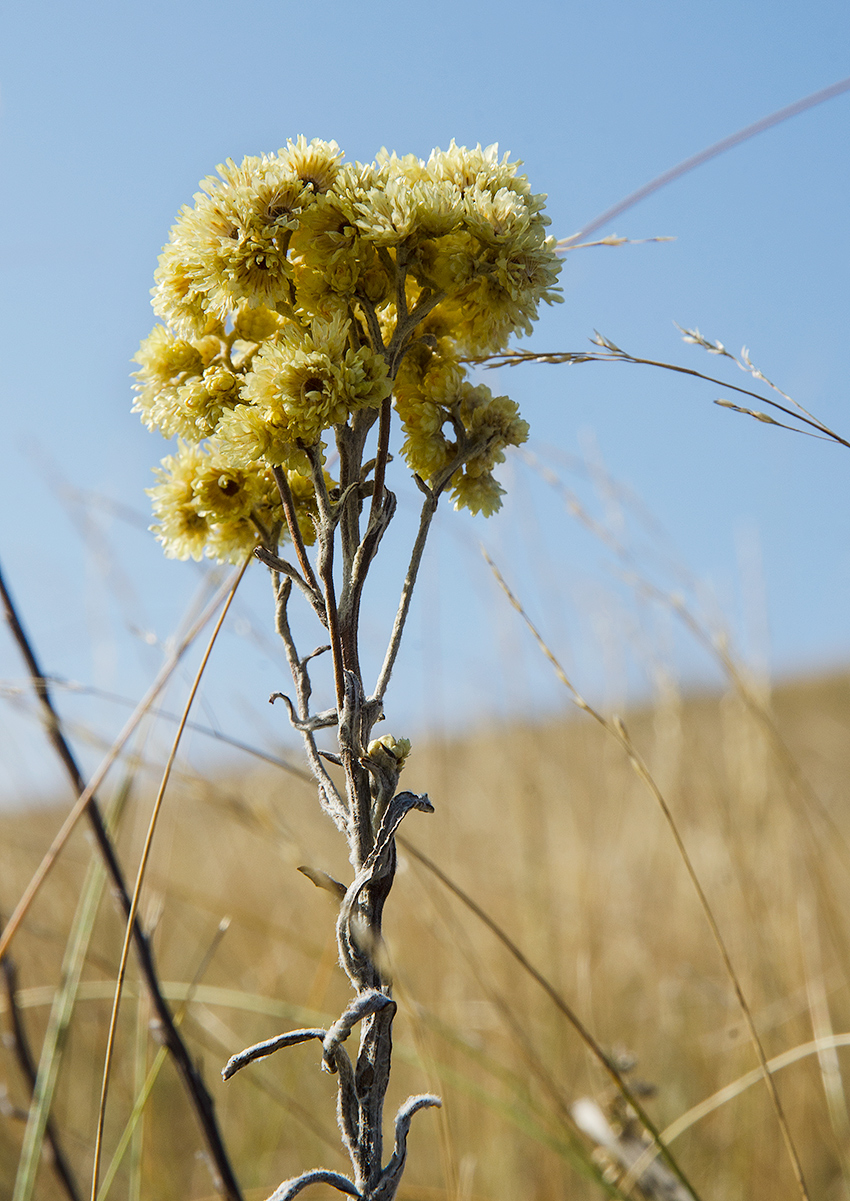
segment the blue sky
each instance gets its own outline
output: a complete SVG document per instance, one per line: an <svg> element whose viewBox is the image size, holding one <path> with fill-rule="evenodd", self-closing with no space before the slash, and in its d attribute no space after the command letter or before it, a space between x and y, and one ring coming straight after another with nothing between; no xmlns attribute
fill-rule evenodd
<svg viewBox="0 0 850 1201"><path fill-rule="evenodd" d="M850 73L850 11L845 3L714 3L709 11L667 2L429 4L255 3L32 3L7 12L0 62L2 320L2 445L0 560L49 671L132 698L142 692L201 577L192 565L166 562L143 527L151 469L168 448L130 413L129 361L153 322L148 298L156 258L179 208L221 160L275 149L299 134L336 139L350 158L371 159L381 146L425 156L434 144L494 142L523 160L534 190L548 192L553 233L566 236L650 178L729 133ZM502 369L486 382L520 401L537 459L550 465L593 516L626 539L641 570L664 588L691 588L697 607L729 626L747 657L768 659L776 675L846 665L850 659L849 452L762 425L711 405L721 389L645 368L587 365ZM545 313L530 344L543 350L582 349L596 328L633 353L715 372L719 363L679 341L674 319L738 350L745 343L767 376L847 435L848 226L850 95L844 95L711 162L618 218L613 231L632 238L673 235L676 242L574 252L562 272L565 303ZM532 465L515 457L504 471L511 495L502 515L487 522L442 512L389 706L394 732L467 727L502 713L549 710L563 699L493 584L477 546L484 540L586 692L606 702L647 694L663 668L694 684L716 681L716 669L663 612L638 601L618 559L574 518ZM285 682L283 661L260 642L270 611L260 569L248 584L205 689L202 718L267 745L289 736L263 698ZM54 779L30 722L3 701L0 741L0 803L50 785ZM376 579L366 628L367 662L377 658L395 602L412 501L399 478L400 518ZM124 718L116 705L61 695L64 712L107 737ZM6 633L0 631L0 681L21 681L22 669ZM745 384L734 366L724 377Z"/></svg>

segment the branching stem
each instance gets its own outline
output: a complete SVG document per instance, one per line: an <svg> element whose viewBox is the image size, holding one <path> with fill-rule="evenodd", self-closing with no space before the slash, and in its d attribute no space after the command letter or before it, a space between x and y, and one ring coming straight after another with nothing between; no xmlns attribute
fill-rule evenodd
<svg viewBox="0 0 850 1201"><path fill-rule="evenodd" d="M419 526L402 589L400 600L382 667L370 703L376 711L380 711L400 647L413 593L432 521L437 508L439 498L437 493L428 489L421 509Z"/></svg>
<svg viewBox="0 0 850 1201"><path fill-rule="evenodd" d="M391 419L391 401L388 396L381 404L378 447L375 461L374 480L370 516L370 525L375 521L384 499L385 483L385 475L389 452L389 446Z"/></svg>
<svg viewBox="0 0 850 1201"><path fill-rule="evenodd" d="M317 536L318 548L318 573L323 588L328 631L333 662L337 710L342 711L344 688L343 644L341 639L333 573L335 518L328 493L320 454L316 446L308 449L319 516Z"/></svg>
<svg viewBox="0 0 850 1201"><path fill-rule="evenodd" d="M319 586L308 557L296 516L294 502L285 470L279 466L273 466L272 471L277 484L289 532L304 579L314 592L319 593Z"/></svg>

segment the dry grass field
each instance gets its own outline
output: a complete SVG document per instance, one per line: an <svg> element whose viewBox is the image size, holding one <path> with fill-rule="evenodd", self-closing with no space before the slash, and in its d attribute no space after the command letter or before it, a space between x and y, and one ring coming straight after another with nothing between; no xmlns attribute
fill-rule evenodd
<svg viewBox="0 0 850 1201"><path fill-rule="evenodd" d="M661 1129L757 1066L741 1012L665 819L619 746L584 714L531 727L488 730L460 741L416 746L404 774L407 788L428 790L437 812L409 819L405 838L440 865L516 942L623 1067L634 1061L629 1077ZM829 1037L850 1031L850 676L836 676L780 686L756 708L738 694L682 698L674 693L625 721L670 806L729 949L769 1058L800 1052L774 1076L814 1199L850 1197L850 1136L842 1077L847 1051L829 1049ZM278 1053L223 1084L218 1072L230 1053L284 1029L332 1020L348 999L336 961L333 901L295 870L302 863L347 880L350 872L306 781L245 759L217 779L180 777L167 798L143 905L165 987L211 1085L248 1201L267 1196L269 1184L315 1164L344 1169L334 1116L335 1081L319 1071L319 1054L310 1043ZM404 849L385 934L399 1001L390 1107L413 1091L438 1091L445 1105L417 1119L401 1198L411 1201L552 1201L603 1196L600 1184L587 1176L594 1147L574 1126L569 1109L583 1097L610 1108L611 1085L561 1012L475 915ZM797 1190L763 1081L757 1081L679 1133L671 1147L704 1201L779 1201ZM66 1151L86 1197L107 1016L123 930L105 889L91 935L59 1075L54 1114ZM197 1130L170 1062L163 1063L108 1195L186 1201L215 1196ZM13 944L19 1010L37 1054L60 973L65 944L91 859L88 841L77 833ZM105 1166L109 1163L159 1046L132 968L107 1119ZM3 817L0 841L0 906L8 915L60 821L58 809ZM4 993L0 1143L0 1197L12 1197L28 1098L12 1045L8 993ZM126 863L135 863L150 804L150 782L140 772L121 815L118 841ZM65 1196L43 1161L34 1197ZM805 1046L822 1038L820 1056Z"/></svg>

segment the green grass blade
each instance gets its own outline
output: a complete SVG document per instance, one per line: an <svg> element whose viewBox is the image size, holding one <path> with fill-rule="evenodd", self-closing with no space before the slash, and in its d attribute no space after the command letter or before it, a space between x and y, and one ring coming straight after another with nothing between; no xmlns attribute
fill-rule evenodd
<svg viewBox="0 0 850 1201"><path fill-rule="evenodd" d="M45 1130L55 1091L66 1039L79 988L80 980L106 879L105 868L95 852L88 868L63 959L60 988L55 992L40 1058L37 1079L27 1122L12 1201L31 1201L38 1167L41 1161ZM113 820L117 819L130 791L131 779L126 778L111 807Z"/></svg>

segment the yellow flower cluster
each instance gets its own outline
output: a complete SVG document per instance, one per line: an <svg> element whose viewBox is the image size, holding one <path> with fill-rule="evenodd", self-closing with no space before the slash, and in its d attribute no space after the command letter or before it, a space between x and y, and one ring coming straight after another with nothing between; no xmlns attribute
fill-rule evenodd
<svg viewBox="0 0 850 1201"><path fill-rule="evenodd" d="M467 382L463 358L504 350L511 335L529 331L540 301L556 301L559 261L545 232L544 199L496 148L434 150L427 161L382 152L373 164L344 164L337 143L299 137L277 153L223 164L179 215L157 269L152 307L162 320L139 349L135 408L146 425L180 441L177 453L165 460L152 493L158 534L170 556L234 559L259 539L276 538L282 525L271 467L287 470L305 535L310 533L310 452L324 452L323 435L392 398L404 430L403 454L411 470L427 481L450 481L456 506L488 514L499 508L501 489L491 473L507 446L523 442L528 428L513 402Z"/></svg>
<svg viewBox="0 0 850 1201"><path fill-rule="evenodd" d="M505 396L494 397L485 385L474 386L467 381L453 341L441 319L428 318L424 324L428 331L410 351L399 369L395 387L396 404L406 437L401 450L410 468L424 479L432 479L463 458L450 477L455 506L488 516L499 509L503 490L491 472L504 458L505 446L522 444L528 437L529 424L520 418L517 404Z"/></svg>
<svg viewBox="0 0 850 1201"><path fill-rule="evenodd" d="M283 516L277 484L269 468L247 471L233 466L219 454L204 446L187 443L180 439L177 454L165 458L156 470L157 485L149 490L157 523L152 528L168 557L199 560L205 555L220 562L237 562L264 534L267 538L282 527ZM307 545L316 539L311 517L315 510L312 480L292 471L287 476L295 504L301 533Z"/></svg>

